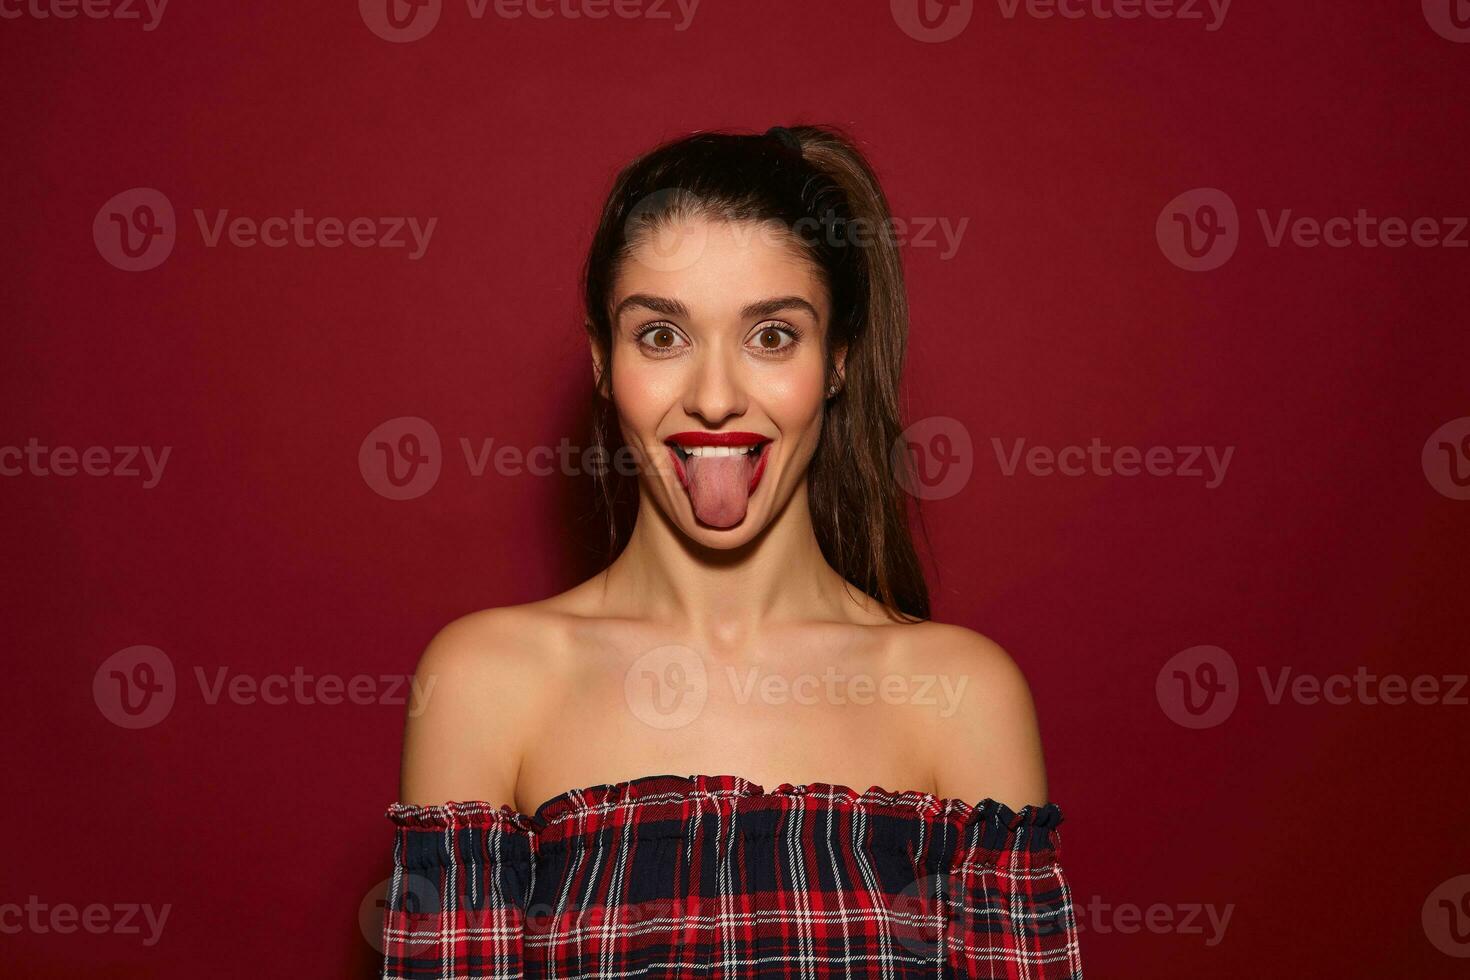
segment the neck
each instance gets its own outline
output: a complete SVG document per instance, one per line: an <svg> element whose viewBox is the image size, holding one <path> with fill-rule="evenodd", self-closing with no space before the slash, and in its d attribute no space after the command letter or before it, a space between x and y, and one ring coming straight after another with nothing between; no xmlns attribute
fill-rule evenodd
<svg viewBox="0 0 1470 980"><path fill-rule="evenodd" d="M847 617L853 603L841 577L827 564L818 544L807 500L807 487L804 480L769 525L746 545L731 549L708 548L688 538L645 494L641 494L637 521L627 546L605 573L606 602L626 615L669 623L716 646L739 641L766 626L782 623Z"/></svg>

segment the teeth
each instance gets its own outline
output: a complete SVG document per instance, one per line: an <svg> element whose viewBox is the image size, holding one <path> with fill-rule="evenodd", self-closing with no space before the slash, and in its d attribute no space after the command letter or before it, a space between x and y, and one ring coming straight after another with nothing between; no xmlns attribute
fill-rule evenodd
<svg viewBox="0 0 1470 980"><path fill-rule="evenodd" d="M679 447L680 451L687 457L692 456L697 458L754 455L759 449L761 445L757 444L746 447L712 446Z"/></svg>

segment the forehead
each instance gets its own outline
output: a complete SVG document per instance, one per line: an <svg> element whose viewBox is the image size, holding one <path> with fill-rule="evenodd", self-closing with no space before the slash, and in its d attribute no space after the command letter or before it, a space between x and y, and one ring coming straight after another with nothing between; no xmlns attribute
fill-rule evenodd
<svg viewBox="0 0 1470 980"><path fill-rule="evenodd" d="M681 301L695 317L734 317L750 303L778 295L802 296L820 311L824 323L829 313L829 297L820 273L791 234L777 223L736 222L702 218L677 218L644 236L620 263L610 298L610 308L615 310L622 299L634 293L649 294Z"/></svg>

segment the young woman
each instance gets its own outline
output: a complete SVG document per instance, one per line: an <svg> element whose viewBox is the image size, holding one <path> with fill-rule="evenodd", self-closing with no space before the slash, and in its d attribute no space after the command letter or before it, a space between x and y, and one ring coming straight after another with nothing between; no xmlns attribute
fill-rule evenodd
<svg viewBox="0 0 1470 980"><path fill-rule="evenodd" d="M1073 910L1057 854L1059 809L1049 801L1033 704L1021 672L1000 646L968 629L930 622L927 592L908 526L898 393L907 328L905 288L889 210L875 175L851 141L828 127L775 128L763 135L701 133L654 149L621 172L605 205L583 275L595 391L636 464L638 509L627 543L603 573L538 603L476 612L445 626L423 653L418 672L435 683L428 708L408 721L396 824L395 873L386 906L384 977L1081 977Z"/></svg>

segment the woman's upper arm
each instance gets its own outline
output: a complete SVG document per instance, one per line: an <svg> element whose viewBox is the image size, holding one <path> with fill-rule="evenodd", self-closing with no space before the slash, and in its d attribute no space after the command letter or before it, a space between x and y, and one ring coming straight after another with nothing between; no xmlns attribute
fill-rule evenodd
<svg viewBox="0 0 1470 980"><path fill-rule="evenodd" d="M514 794L521 753L521 734L526 730L531 704L528 652L522 644L511 642L509 625L501 611L491 610L456 619L437 633L421 655L414 678L416 697L411 700L405 727L399 802L425 805L474 800L515 807Z"/></svg>
<svg viewBox="0 0 1470 980"><path fill-rule="evenodd" d="M1026 805L1040 806L1048 802L1048 790L1037 716L1027 680L1010 655L994 641L972 631L954 626L944 645L943 669L952 688L960 690L951 704L940 709L949 712L932 726L931 757L935 759L934 774L938 795L975 802L990 797L1017 810Z"/></svg>

